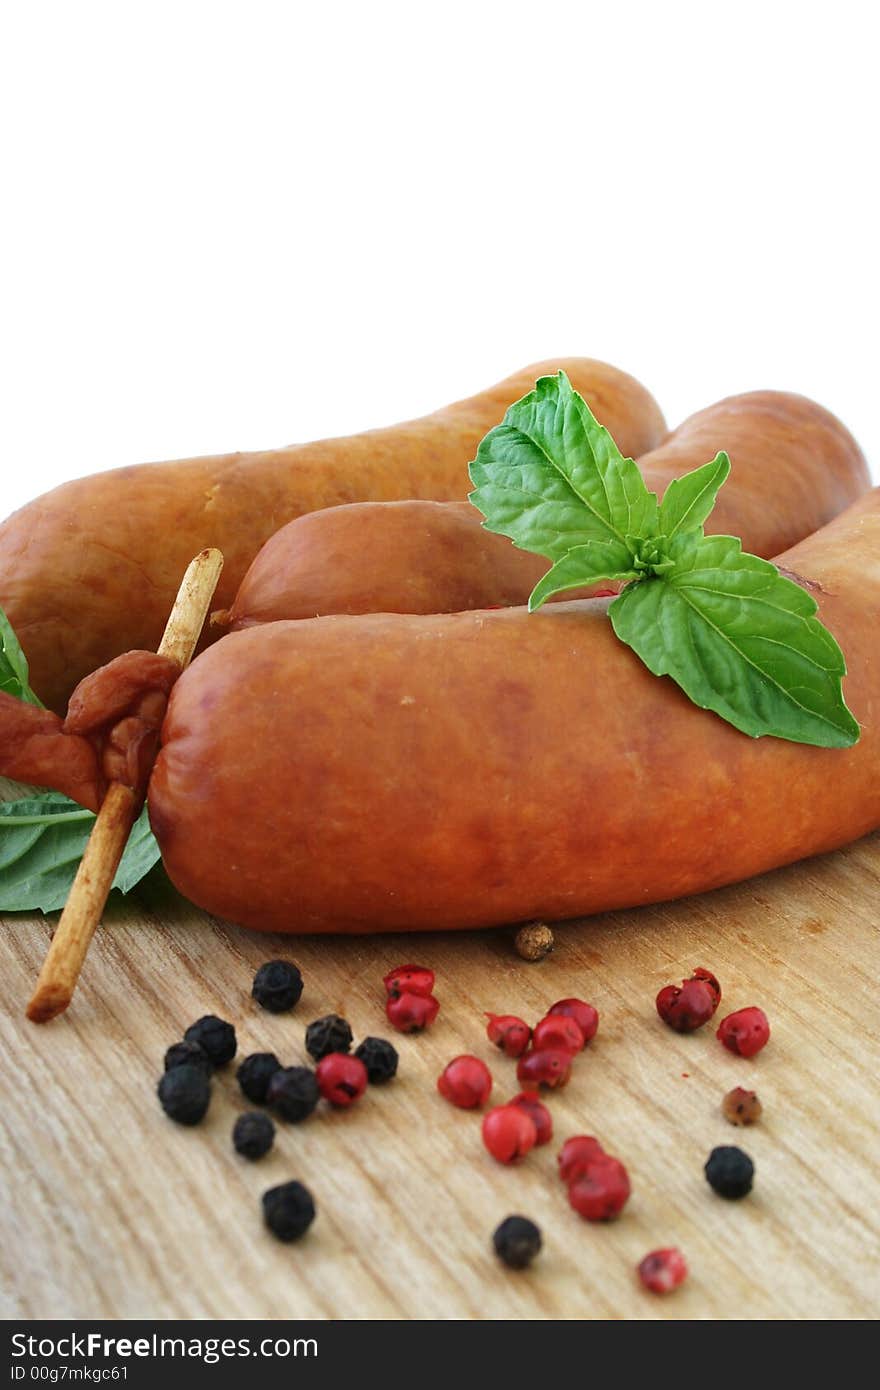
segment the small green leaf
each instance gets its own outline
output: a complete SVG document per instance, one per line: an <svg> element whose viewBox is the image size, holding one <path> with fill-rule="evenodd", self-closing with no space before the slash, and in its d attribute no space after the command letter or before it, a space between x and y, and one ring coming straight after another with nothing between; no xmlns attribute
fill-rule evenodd
<svg viewBox="0 0 880 1390"><path fill-rule="evenodd" d="M0 911L39 910L47 913L64 907L95 819L95 815L59 793L47 792L16 801L0 803ZM125 894L146 875L161 855L150 827L145 807L134 825L112 886Z"/></svg>
<svg viewBox="0 0 880 1390"><path fill-rule="evenodd" d="M846 670L843 655L831 633L814 617L818 604L804 589L781 576L771 563L743 553L739 539L680 532L668 549L677 566L672 574L631 585L610 604L609 613L617 637L631 646L655 675L670 675L696 705L714 711L744 733L757 737L765 734L822 747L849 747L859 739L859 726L844 702L840 681Z"/></svg>
<svg viewBox="0 0 880 1390"><path fill-rule="evenodd" d="M713 460L670 482L666 489L660 507L660 529L670 542L676 534L700 531L714 507L718 491L730 473L730 461L726 452L719 452Z"/></svg>
<svg viewBox="0 0 880 1390"><path fill-rule="evenodd" d="M28 681L29 674L27 661L15 633L4 612L0 608L0 689L17 698L42 708L42 703L30 687Z"/></svg>
<svg viewBox="0 0 880 1390"><path fill-rule="evenodd" d="M638 570L634 568L627 546L615 541L591 541L575 547L557 561L535 587L529 599L528 609L533 612L554 594L607 580L621 581L640 578Z"/></svg>
<svg viewBox="0 0 880 1390"><path fill-rule="evenodd" d="M503 422L483 438L469 472L476 489L469 498L486 518L486 529L508 536L518 546L557 561L571 549L595 541L624 543L626 534L648 537L657 531L658 505L655 495L649 492L634 461L623 457L608 431L598 423L583 399L573 389L563 370L555 376L538 379L535 390L507 409Z"/></svg>

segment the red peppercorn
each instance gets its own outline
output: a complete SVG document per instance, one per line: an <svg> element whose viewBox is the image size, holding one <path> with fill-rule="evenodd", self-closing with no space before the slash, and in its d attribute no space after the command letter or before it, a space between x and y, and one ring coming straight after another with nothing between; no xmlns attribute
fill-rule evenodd
<svg viewBox="0 0 880 1390"><path fill-rule="evenodd" d="M548 1049L567 1051L573 1055L583 1049L585 1042L583 1033L575 1020L569 1016L560 1015L548 1016L539 1021L533 1030L532 1045L535 1051Z"/></svg>
<svg viewBox="0 0 880 1390"><path fill-rule="evenodd" d="M584 1219L592 1221L608 1221L618 1216L629 1198L631 1189L627 1173L622 1163L609 1155L603 1154L596 1157L569 1185L569 1200L572 1206Z"/></svg>
<svg viewBox="0 0 880 1390"><path fill-rule="evenodd" d="M412 1033L421 1031L433 1022L439 1010L439 1002L434 996L423 996L406 992L399 995L390 995L386 1003L386 1015L390 1023L399 1031L405 1033Z"/></svg>
<svg viewBox="0 0 880 1390"><path fill-rule="evenodd" d="M752 1057L765 1046L770 1036L770 1025L765 1013L759 1007L753 1006L736 1011L722 1020L717 1031L716 1036L729 1051L744 1057Z"/></svg>
<svg viewBox="0 0 880 1390"><path fill-rule="evenodd" d="M486 1031L489 1040L509 1057L518 1058L527 1050L531 1039L531 1028L519 1017L507 1015L501 1017L488 1012L486 1016L489 1020Z"/></svg>
<svg viewBox="0 0 880 1390"><path fill-rule="evenodd" d="M569 1081L572 1056L568 1051L544 1049L540 1051L533 1051L520 1058L517 1067L517 1078L526 1088L532 1088L537 1085L552 1088L564 1086Z"/></svg>
<svg viewBox="0 0 880 1390"><path fill-rule="evenodd" d="M537 1143L537 1133L535 1123L522 1107L511 1105L495 1107L485 1115L482 1126L483 1143L492 1156L501 1163L509 1163L527 1154Z"/></svg>
<svg viewBox="0 0 880 1390"><path fill-rule="evenodd" d="M334 1106L343 1107L350 1105L364 1094L368 1081L368 1075L364 1063L356 1057L341 1053L329 1053L318 1062L315 1075L321 1095Z"/></svg>
<svg viewBox="0 0 880 1390"><path fill-rule="evenodd" d="M548 1011L548 1016L566 1016L574 1019L583 1034L585 1047L593 1038L598 1030L599 1016L598 1011L590 1004L576 998L568 998L556 1002Z"/></svg>
<svg viewBox="0 0 880 1390"><path fill-rule="evenodd" d="M564 1183L569 1184L583 1172L596 1158L604 1155L603 1147L595 1137L575 1136L565 1142L558 1156L559 1176Z"/></svg>
<svg viewBox="0 0 880 1390"><path fill-rule="evenodd" d="M462 1055L452 1060L446 1067L438 1079L437 1086L441 1094L455 1106L465 1109L480 1108L488 1099L492 1086L492 1078L488 1068L482 1060L468 1055Z"/></svg>
<svg viewBox="0 0 880 1390"><path fill-rule="evenodd" d="M653 1251L644 1257L638 1266L638 1275L643 1285L651 1291L660 1294L666 1294L678 1287L688 1275L686 1260L677 1248L666 1248Z"/></svg>
<svg viewBox="0 0 880 1390"><path fill-rule="evenodd" d="M672 1029L681 1033L689 1033L695 1031L709 1021L716 1011L718 1000L715 990L706 980L693 978L682 982L681 987L669 986L662 988L656 998L657 1011L662 1020Z"/></svg>
<svg viewBox="0 0 880 1390"><path fill-rule="evenodd" d="M434 989L435 977L434 971L426 967L410 964L396 967L382 978L388 996L395 997L405 993L426 997L431 995Z"/></svg>
<svg viewBox="0 0 880 1390"><path fill-rule="evenodd" d="M510 1104L521 1108L529 1115L536 1127L536 1145L541 1146L551 1141L553 1132L552 1118L548 1109L541 1101L536 1092L523 1092L513 1098Z"/></svg>

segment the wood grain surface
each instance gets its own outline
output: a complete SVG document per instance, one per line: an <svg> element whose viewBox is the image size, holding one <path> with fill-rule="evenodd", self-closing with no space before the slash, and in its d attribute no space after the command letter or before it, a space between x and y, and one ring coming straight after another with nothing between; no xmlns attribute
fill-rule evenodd
<svg viewBox="0 0 880 1390"><path fill-rule="evenodd" d="M736 1319L874 1318L878 1311L878 1027L880 835L839 852L686 902L599 917L558 928L556 952L539 965L519 960L509 931L361 939L283 938L249 933L207 918L154 876L125 901L114 894L69 1013L41 1028L22 1015L51 932L50 920L8 915L2 923L2 1096L0 1111L3 1313L6 1317ZM303 1126L280 1126L274 1151L256 1165L237 1157L229 1141L233 1120L246 1106L229 1067L217 1077L207 1121L191 1131L166 1120L154 1095L164 1050L199 1015L213 1011L236 1024L240 1055L274 1049L286 1063L302 1062L305 1023L331 1010L348 1016L358 1037L387 1034L381 977L388 968L410 958L434 967L442 1012L429 1034L395 1038L401 1054L399 1077L346 1112L319 1111ZM482 1011L513 1011L535 1021L550 1003L567 994L586 997L601 1010L600 1030L565 1090L550 1097L556 1137L517 1167L500 1167L481 1147L478 1116L451 1108L436 1092L435 1079L446 1060L468 1050L490 1062L498 1101L516 1092L515 1066L486 1042ZM715 970L725 990L720 1013L757 1002L773 1024L771 1044L751 1062L726 1054L710 1028L682 1038L662 1026L653 1008L654 993L700 964ZM634 1194L620 1221L604 1227L585 1223L569 1208L554 1163L562 1139L591 1132L628 1165ZM295 1176L315 1194L319 1216L302 1243L280 1245L262 1227L259 1196L269 1186ZM249 999L253 970L277 954L299 962L307 985L297 1010L279 1017L263 1012ZM749 1199L729 1204L711 1193L701 1169L711 1147L737 1142L755 1158L757 1183ZM508 1272L490 1253L491 1230L512 1211L530 1215L543 1229L546 1247L529 1272ZM673 1243L687 1253L689 1282L665 1300L641 1290L633 1269L646 1251ZM723 1094L737 1083L757 1089L765 1109L759 1126L735 1130L719 1114Z"/></svg>

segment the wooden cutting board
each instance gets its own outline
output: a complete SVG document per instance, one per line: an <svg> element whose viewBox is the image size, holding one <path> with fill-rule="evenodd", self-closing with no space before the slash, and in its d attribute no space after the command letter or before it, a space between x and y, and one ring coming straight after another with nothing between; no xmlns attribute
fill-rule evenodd
<svg viewBox="0 0 880 1390"><path fill-rule="evenodd" d="M7 916L0 946L3 992L0 1163L4 1316L194 1318L867 1318L877 1316L880 1195L877 1132L880 834L834 854L689 901L573 922L559 929L555 954L536 966L517 958L509 931L352 939L270 937L224 925L186 904L160 878L108 909L70 1013L44 1028L25 1022L22 1011L50 936L51 923L39 917ZM436 969L441 1013L430 1033L399 1039L400 1077L344 1113L321 1108L304 1126L281 1126L273 1153L252 1165L232 1151L229 1130L244 1104L230 1068L218 1077L206 1123L190 1131L164 1119L154 1093L164 1050L197 1017L211 1011L235 1022L240 1053L274 1049L286 1063L304 1061L304 1024L329 1010L348 1016L357 1036L386 1034L381 976L393 965L413 958ZM513 1067L484 1038L482 1011L512 1011L535 1021L550 1003L567 994L585 997L601 1010L600 1030L565 1090L550 1097L556 1138L516 1167L500 1167L481 1147L478 1116L451 1108L435 1090L435 1078L448 1059L467 1050L490 1062L498 1101L518 1091ZM774 1030L766 1051L750 1063L724 1052L710 1029L682 1038L660 1024L652 1004L657 990L701 964L716 972L725 988L721 1013L756 1002L766 1009ZM571 1210L554 1168L560 1140L586 1131L629 1166L634 1195L620 1221L604 1226L586 1224ZM260 1194L291 1176L304 1180L318 1201L316 1224L299 1245L281 1246L261 1227ZM276 1017L257 1009L248 995L254 968L277 954L299 962L307 987L295 1012ZM712 1146L738 1142L756 1161L755 1191L739 1204L722 1201L708 1188L701 1169ZM513 1211L530 1215L544 1230L545 1248L530 1272L509 1272L490 1253L494 1225ZM633 1270L646 1251L673 1243L685 1251L691 1271L687 1284L665 1300L641 1290ZM757 1088L765 1110L759 1127L735 1130L719 1114L723 1093L736 1084Z"/></svg>

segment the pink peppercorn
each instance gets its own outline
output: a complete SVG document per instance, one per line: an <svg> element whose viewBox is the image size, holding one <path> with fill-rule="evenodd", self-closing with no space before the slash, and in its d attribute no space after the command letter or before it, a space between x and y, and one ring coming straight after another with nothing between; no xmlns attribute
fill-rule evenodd
<svg viewBox="0 0 880 1390"><path fill-rule="evenodd" d="M535 1026L532 1038L533 1050L538 1051L547 1049L568 1051L573 1054L582 1050L585 1044L583 1032L573 1018L561 1015L553 1016L548 1015Z"/></svg>
<svg viewBox="0 0 880 1390"><path fill-rule="evenodd" d="M714 977L706 971L697 970L690 979L682 981L681 987L667 986L660 990L656 998L657 1011L662 1020L672 1029L681 1033L689 1033L695 1031L711 1019L715 1012L720 998L720 987Z"/></svg>
<svg viewBox="0 0 880 1390"><path fill-rule="evenodd" d="M486 1016L489 1020L486 1031L490 1041L509 1057L518 1058L527 1050L531 1039L531 1027L521 1019L512 1015L498 1016L488 1012Z"/></svg>
<svg viewBox="0 0 880 1390"><path fill-rule="evenodd" d="M537 1085L549 1088L563 1087L569 1081L571 1065L571 1054L565 1050L545 1050L531 1052L520 1058L517 1067L517 1078L524 1087L531 1088Z"/></svg>
<svg viewBox="0 0 880 1390"><path fill-rule="evenodd" d="M394 997L407 993L427 997L432 994L435 981L435 973L429 968L410 964L396 967L383 977L383 982L388 995Z"/></svg>
<svg viewBox="0 0 880 1390"><path fill-rule="evenodd" d="M576 1136L566 1140L558 1156L559 1176L564 1183L569 1184L583 1172L596 1158L604 1155L604 1149L596 1138L585 1136Z"/></svg>
<svg viewBox="0 0 880 1390"><path fill-rule="evenodd" d="M574 1019L583 1034L585 1047L595 1036L598 1028L599 1018L598 1011L590 1004L576 998L568 998L555 1002L548 1011L548 1016L562 1015Z"/></svg>
<svg viewBox="0 0 880 1390"><path fill-rule="evenodd" d="M628 1200L631 1190L629 1179L623 1164L611 1156L603 1154L596 1157L569 1185L569 1200L571 1205L584 1219L592 1221L608 1221L619 1215Z"/></svg>
<svg viewBox="0 0 880 1390"><path fill-rule="evenodd" d="M391 994L386 1002L386 1015L390 1023L399 1031L405 1033L412 1033L420 1031L429 1026L435 1019L439 1010L439 1002L434 996L424 996L406 993L395 996Z"/></svg>
<svg viewBox="0 0 880 1390"><path fill-rule="evenodd" d="M666 1294L678 1287L688 1275L686 1260L677 1248L666 1248L653 1251L644 1257L638 1266L638 1275L643 1285L653 1293Z"/></svg>
<svg viewBox="0 0 880 1390"><path fill-rule="evenodd" d="M362 1096L367 1087L368 1077L364 1063L356 1057L340 1053L329 1053L318 1062L315 1074L321 1095L333 1105L339 1107L346 1107Z"/></svg>
<svg viewBox="0 0 880 1390"><path fill-rule="evenodd" d="M482 1136L484 1145L493 1157L500 1162L509 1163L527 1154L536 1145L537 1133L534 1122L521 1106L508 1105L495 1107L485 1115L482 1125Z"/></svg>
<svg viewBox="0 0 880 1390"><path fill-rule="evenodd" d="M765 1013L758 1007L752 1006L737 1011L724 1018L719 1025L716 1036L728 1050L738 1055L749 1058L758 1053L766 1044L770 1036L770 1025Z"/></svg>
<svg viewBox="0 0 880 1390"><path fill-rule="evenodd" d="M441 1094L455 1106L465 1109L479 1108L486 1102L492 1088L492 1077L485 1063L473 1056L463 1055L452 1060L446 1067L438 1079L437 1086Z"/></svg>
<svg viewBox="0 0 880 1390"><path fill-rule="evenodd" d="M541 1101L536 1092L523 1092L513 1098L510 1104L522 1108L532 1119L536 1129L536 1145L541 1146L551 1141L553 1132L552 1118L549 1110Z"/></svg>

